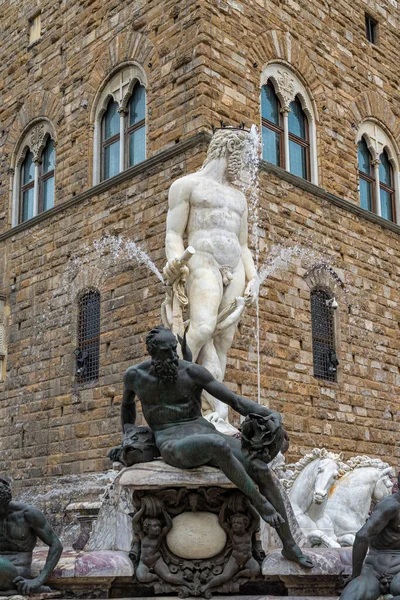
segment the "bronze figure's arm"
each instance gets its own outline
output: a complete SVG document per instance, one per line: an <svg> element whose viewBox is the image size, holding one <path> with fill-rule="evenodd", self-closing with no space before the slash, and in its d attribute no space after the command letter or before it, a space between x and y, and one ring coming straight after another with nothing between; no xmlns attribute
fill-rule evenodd
<svg viewBox="0 0 400 600"><path fill-rule="evenodd" d="M226 522L225 514L226 512L226 503L224 503L222 507L218 517L218 521L221 527L230 538L231 531Z"/></svg>
<svg viewBox="0 0 400 600"><path fill-rule="evenodd" d="M361 573L362 567L370 545L371 538L379 534L396 515L398 511L398 503L391 498L389 498L387 502L384 501L380 507L379 504L363 527L357 532L353 548L353 558L352 579L359 576Z"/></svg>
<svg viewBox="0 0 400 600"><path fill-rule="evenodd" d="M140 521L142 516L143 516L145 510L145 506L144 503L138 511L137 511L132 519L132 527L133 529L139 537L141 540L143 536L143 532Z"/></svg>
<svg viewBox="0 0 400 600"><path fill-rule="evenodd" d="M165 521L166 524L162 529L160 537L161 539L167 535L168 533L172 528L173 524L172 525L172 520L170 516L164 508L163 507L162 511Z"/></svg>
<svg viewBox="0 0 400 600"><path fill-rule="evenodd" d="M268 417L270 417L275 427L270 431L272 432L282 426L282 416L277 412L260 405L253 401L244 398L230 391L226 386L214 379L210 372L206 369L196 364L190 365L190 373L199 385L211 395L230 406L240 414L246 416L253 413Z"/></svg>
<svg viewBox="0 0 400 600"><path fill-rule="evenodd" d="M44 542L49 548L47 558L43 569L39 576L33 579L26 579L19 575L14 581L14 583L21 594L28 595L35 591L43 585L56 566L60 558L63 548L61 542L57 536L41 511L34 507L28 506L25 512L25 519L27 523L40 540Z"/></svg>

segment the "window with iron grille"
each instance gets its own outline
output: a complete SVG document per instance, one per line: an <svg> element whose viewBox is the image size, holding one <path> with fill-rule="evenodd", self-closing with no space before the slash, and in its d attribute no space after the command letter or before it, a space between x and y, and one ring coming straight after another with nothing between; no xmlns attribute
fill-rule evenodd
<svg viewBox="0 0 400 600"><path fill-rule="evenodd" d="M100 324L100 293L94 290L90 290L81 296L78 302L78 347L75 352L76 358L76 374L77 382L81 383L93 381L97 380L99 375Z"/></svg>
<svg viewBox="0 0 400 600"><path fill-rule="evenodd" d="M312 342L313 350L313 364L315 377L334 382L337 380L337 369L338 363L335 346L334 317L334 309L329 302L333 299L332 294L328 291L321 288L315 288L311 293Z"/></svg>

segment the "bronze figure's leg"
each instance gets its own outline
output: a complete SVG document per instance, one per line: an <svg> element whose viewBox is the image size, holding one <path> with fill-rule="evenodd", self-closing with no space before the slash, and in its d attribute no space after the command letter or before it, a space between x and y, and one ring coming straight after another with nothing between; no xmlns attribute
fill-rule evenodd
<svg viewBox="0 0 400 600"><path fill-rule="evenodd" d="M274 526L283 544L283 548L282 553L285 558L295 561L307 568L312 568L314 563L303 553L296 543L292 535L288 521L284 502L279 490L276 486L268 465L260 460L250 460L243 456L240 441L234 438L227 437L227 440L234 454L243 465L247 472L258 485L261 493L270 503L285 521Z"/></svg>
<svg viewBox="0 0 400 600"><path fill-rule="evenodd" d="M234 456L229 443L230 438L217 433L193 435L176 442L168 442L161 447L161 454L165 461L173 466L184 469L208 464L219 467L225 474L252 502L262 518L268 523L275 527L282 523L282 519L273 507L257 489L255 484L239 460Z"/></svg>
<svg viewBox="0 0 400 600"><path fill-rule="evenodd" d="M390 593L394 596L392 600L400 600L400 573L398 573L393 579L391 583L390 589Z"/></svg>
<svg viewBox="0 0 400 600"><path fill-rule="evenodd" d="M19 576L19 572L17 568L10 562L4 558L0 557L0 596L4 592L13 590L13 594L16 595L18 594L13 582L15 578Z"/></svg>
<svg viewBox="0 0 400 600"><path fill-rule="evenodd" d="M340 597L340 600L377 600L380 595L380 587L378 579L374 576L372 572L364 572L361 575L350 582L345 588Z"/></svg>

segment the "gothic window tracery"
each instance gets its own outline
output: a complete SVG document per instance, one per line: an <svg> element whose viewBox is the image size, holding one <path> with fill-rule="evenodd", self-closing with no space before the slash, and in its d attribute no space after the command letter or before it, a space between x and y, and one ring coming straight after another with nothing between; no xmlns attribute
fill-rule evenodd
<svg viewBox="0 0 400 600"><path fill-rule="evenodd" d="M399 173L397 155L394 144L387 134L374 121L365 121L360 125L357 136L360 206L366 210L373 212L392 222L396 222L396 217L399 212Z"/></svg>
<svg viewBox="0 0 400 600"><path fill-rule="evenodd" d="M262 128L263 159L284 168L295 175L318 185L318 170L316 140L316 118L313 103L309 94L301 81L286 65L279 63L271 63L263 69L261 79L261 106Z"/></svg>
<svg viewBox="0 0 400 600"><path fill-rule="evenodd" d="M31 126L19 142L15 155L13 174L13 192L12 227L25 222L42 212L54 207L55 193L56 145L54 130L50 122L46 121L39 121Z"/></svg>
<svg viewBox="0 0 400 600"><path fill-rule="evenodd" d="M94 185L115 175L130 167L142 162L146 157L146 77L144 71L137 65L132 64L123 68L113 75L102 88L95 103L94 114L94 147L93 180Z"/></svg>

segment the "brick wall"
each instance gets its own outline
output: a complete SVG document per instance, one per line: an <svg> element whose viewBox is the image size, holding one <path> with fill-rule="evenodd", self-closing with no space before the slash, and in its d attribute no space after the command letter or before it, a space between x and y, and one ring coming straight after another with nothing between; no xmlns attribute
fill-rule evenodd
<svg viewBox="0 0 400 600"><path fill-rule="evenodd" d="M337 329L340 366L338 383L327 383L313 378L309 290L305 277L309 262L293 259L286 270L279 271L262 287L260 303L261 401L282 411L292 440L290 459L317 445L344 450L349 455L365 453L397 463L399 372L399 230L358 210L355 129L364 117L373 117L398 140L399 136L398 84L398 8L391 3L349 3L252 1L188 2L105 2L85 0L42 7L42 39L28 49L28 18L35 6L3 2L1 15L0 118L3 147L0 153L0 292L6 295L8 315L6 378L0 385L0 451L4 468L24 485L35 485L44 478L100 471L109 467L106 450L119 441L119 408L123 370L144 357L144 336L157 323L164 290L154 275L132 263L107 266L97 259L85 262L75 278L71 260L85 256L93 241L108 233L138 241L162 270L167 193L172 180L201 166L209 137L199 134L221 118L230 122L259 122L258 96L260 71L267 62L278 59L288 62L307 85L316 104L320 184L329 194L275 168L264 167L260 176L260 263L267 259L271 247L278 242L311 246L346 281L349 292L338 294ZM96 91L110 72L124 60L135 60L145 68L148 79L148 161L91 191L93 127L90 118ZM56 207L47 214L9 233L11 215L10 172L15 144L30 122L41 115L51 119L57 131ZM100 378L97 385L75 385L73 351L76 346L76 294L90 282L101 290L101 349ZM226 379L231 389L255 399L257 395L257 370L254 308L243 319L230 354ZM364 10L380 19L380 44L374 48L365 40Z"/></svg>

